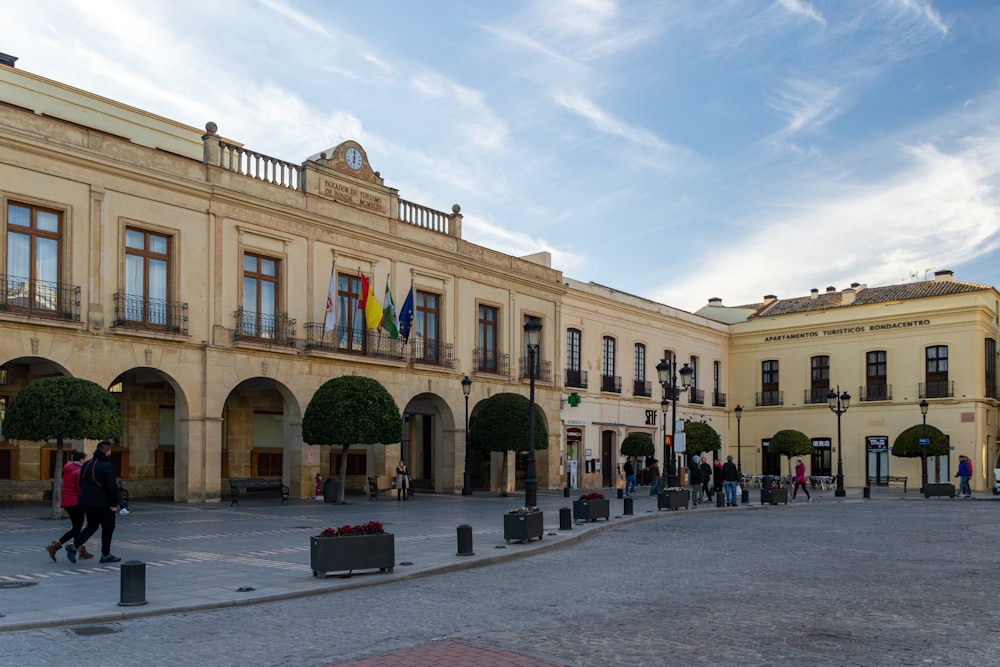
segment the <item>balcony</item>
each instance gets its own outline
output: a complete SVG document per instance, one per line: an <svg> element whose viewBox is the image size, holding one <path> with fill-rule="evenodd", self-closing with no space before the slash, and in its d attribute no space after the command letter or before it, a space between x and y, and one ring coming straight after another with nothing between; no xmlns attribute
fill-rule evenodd
<svg viewBox="0 0 1000 667"><path fill-rule="evenodd" d="M688 399L690 404L694 404L703 405L705 400L705 394L704 390L695 389L690 387Z"/></svg>
<svg viewBox="0 0 1000 667"><path fill-rule="evenodd" d="M892 399L891 392L891 385L885 384L869 384L859 388L859 400L863 402L880 401L887 401Z"/></svg>
<svg viewBox="0 0 1000 667"><path fill-rule="evenodd" d="M805 390L804 393L803 403L817 405L815 404L828 405L827 396L830 391L829 385L826 387L815 387Z"/></svg>
<svg viewBox="0 0 1000 667"><path fill-rule="evenodd" d="M35 280L14 276L2 276L5 289L0 290L0 311L44 318L80 322L80 286Z"/></svg>
<svg viewBox="0 0 1000 667"><path fill-rule="evenodd" d="M637 380L633 380L633 396L642 397L652 397L652 385L651 381Z"/></svg>
<svg viewBox="0 0 1000 667"><path fill-rule="evenodd" d="M715 407L726 407L726 394L716 391L713 394L713 400L712 405Z"/></svg>
<svg viewBox="0 0 1000 667"><path fill-rule="evenodd" d="M117 292L114 296L115 310L112 326L137 330L160 331L174 334L187 335L188 303L157 299L150 299Z"/></svg>
<svg viewBox="0 0 1000 667"><path fill-rule="evenodd" d="M617 393L621 393L621 376L611 376L601 375L601 392Z"/></svg>
<svg viewBox="0 0 1000 667"><path fill-rule="evenodd" d="M941 380L943 381L932 381L919 384L919 398L946 398L954 396L954 381Z"/></svg>
<svg viewBox="0 0 1000 667"><path fill-rule="evenodd" d="M588 388L588 375L587 371L565 369L565 386L569 388L580 388L584 389Z"/></svg>
<svg viewBox="0 0 1000 667"><path fill-rule="evenodd" d="M535 379L540 382L547 383L552 383L552 365L550 361L536 359L536 372ZM527 357L521 357L519 361L519 378L522 380L529 380L528 369L529 364Z"/></svg>
<svg viewBox="0 0 1000 667"><path fill-rule="evenodd" d="M495 374L509 376L509 355L505 353L499 353L492 349L476 348L473 354L473 368L475 372Z"/></svg>
<svg viewBox="0 0 1000 667"><path fill-rule="evenodd" d="M449 343L444 343L434 339L415 337L410 340L410 362L419 364L432 365L448 368L454 368L453 345Z"/></svg>
<svg viewBox="0 0 1000 667"><path fill-rule="evenodd" d="M257 313L242 309L234 312L235 321L234 340L287 347L296 347L295 331L296 320L288 317Z"/></svg>
<svg viewBox="0 0 1000 667"><path fill-rule="evenodd" d="M356 355L398 361L405 361L405 341L399 338L393 339L385 332L358 328L338 327L326 331L322 322L306 323L306 338L305 349Z"/></svg>
<svg viewBox="0 0 1000 667"><path fill-rule="evenodd" d="M769 391L764 391L756 393L756 406L760 407L769 406L779 406L783 405L783 392L776 390Z"/></svg>

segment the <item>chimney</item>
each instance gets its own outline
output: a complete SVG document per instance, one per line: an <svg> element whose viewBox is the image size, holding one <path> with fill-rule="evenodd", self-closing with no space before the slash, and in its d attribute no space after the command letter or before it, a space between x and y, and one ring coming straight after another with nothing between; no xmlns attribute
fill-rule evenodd
<svg viewBox="0 0 1000 667"><path fill-rule="evenodd" d="M949 270L942 270L934 272L934 280L937 281L948 282L954 280L953 275L953 271Z"/></svg>
<svg viewBox="0 0 1000 667"><path fill-rule="evenodd" d="M722 307L722 299L718 297L709 298L708 303L709 306Z"/></svg>
<svg viewBox="0 0 1000 667"><path fill-rule="evenodd" d="M841 305L849 305L854 303L856 295L855 289L853 287L851 288L845 289L842 293Z"/></svg>
<svg viewBox="0 0 1000 667"><path fill-rule="evenodd" d="M778 296L774 295L769 295L771 294L763 296L763 300L765 304L770 304L776 301Z"/></svg>
<svg viewBox="0 0 1000 667"><path fill-rule="evenodd" d="M818 299L818 295L819 291L818 288L812 288L810 291L810 298L813 299Z"/></svg>
<svg viewBox="0 0 1000 667"><path fill-rule="evenodd" d="M15 67L15 63L18 58L14 56L4 53L0 52L0 65L5 65L13 68Z"/></svg>
<svg viewBox="0 0 1000 667"><path fill-rule="evenodd" d="M829 286L826 288L826 292L829 293L835 292L837 291L835 287L833 286Z"/></svg>

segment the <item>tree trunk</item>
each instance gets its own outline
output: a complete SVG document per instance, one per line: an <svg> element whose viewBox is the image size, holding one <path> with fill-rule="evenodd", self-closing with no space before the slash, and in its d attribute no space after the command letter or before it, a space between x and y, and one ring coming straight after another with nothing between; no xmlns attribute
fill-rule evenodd
<svg viewBox="0 0 1000 667"><path fill-rule="evenodd" d="M347 465L347 453L350 445L345 445L342 449L342 454L340 464L340 473L339 471L340 483L338 493L337 504L345 504L346 471Z"/></svg>

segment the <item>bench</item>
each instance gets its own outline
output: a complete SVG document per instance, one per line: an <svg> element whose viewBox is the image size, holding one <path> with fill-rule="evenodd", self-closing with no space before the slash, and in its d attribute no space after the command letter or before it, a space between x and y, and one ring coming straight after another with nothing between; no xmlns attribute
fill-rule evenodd
<svg viewBox="0 0 1000 667"><path fill-rule="evenodd" d="M244 495L258 493L281 493L281 503L287 503L289 498L289 487L283 483L281 479L275 478L230 478L229 482L230 486L231 505L239 505L239 501L242 489Z"/></svg>
<svg viewBox="0 0 1000 667"><path fill-rule="evenodd" d="M872 476L868 477L868 486L903 487L904 493L907 491L907 477L899 476Z"/></svg>
<svg viewBox="0 0 1000 667"><path fill-rule="evenodd" d="M369 491L370 495L370 500L377 500L379 495L389 493L393 490L394 487L388 476L382 475L376 476L368 476Z"/></svg>

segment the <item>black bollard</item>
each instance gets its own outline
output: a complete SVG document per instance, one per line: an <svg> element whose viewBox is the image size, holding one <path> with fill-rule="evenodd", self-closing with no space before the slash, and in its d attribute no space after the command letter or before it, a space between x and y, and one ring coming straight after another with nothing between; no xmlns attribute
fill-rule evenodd
<svg viewBox="0 0 1000 667"><path fill-rule="evenodd" d="M617 497L618 499L622 499L624 497L624 493L622 488L618 488L617 491Z"/></svg>
<svg viewBox="0 0 1000 667"><path fill-rule="evenodd" d="M145 593L145 563L141 561L131 560L122 563L120 567L120 599L119 606L136 606L146 604Z"/></svg>
<svg viewBox="0 0 1000 667"><path fill-rule="evenodd" d="M744 487L741 493L741 504L749 504L749 490Z"/></svg>
<svg viewBox="0 0 1000 667"><path fill-rule="evenodd" d="M471 526L463 524L457 527L457 539L458 547L457 556L470 556L475 555L473 551L473 539Z"/></svg>
<svg viewBox="0 0 1000 667"><path fill-rule="evenodd" d="M868 499L870 499L870 487L866 485L863 489L863 498Z"/></svg>
<svg viewBox="0 0 1000 667"><path fill-rule="evenodd" d="M564 507L559 509L560 523L560 530L572 530L572 513L571 508Z"/></svg>
<svg viewBox="0 0 1000 667"><path fill-rule="evenodd" d="M716 507L726 507L726 502L725 493L722 491L716 491Z"/></svg>
<svg viewBox="0 0 1000 667"><path fill-rule="evenodd" d="M567 487L564 487L563 494L565 498L571 497L570 496L570 489L567 485Z"/></svg>
<svg viewBox="0 0 1000 667"><path fill-rule="evenodd" d="M633 498L624 498L624 504L623 515L633 515Z"/></svg>

